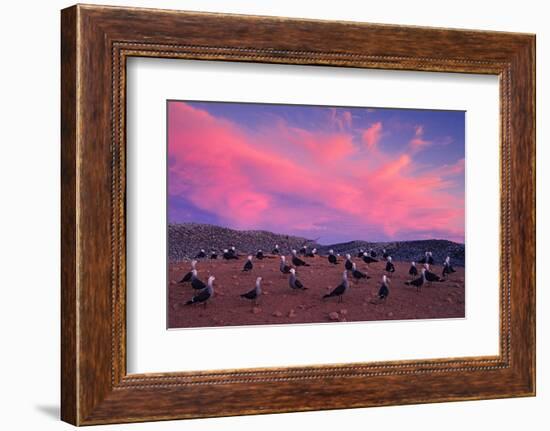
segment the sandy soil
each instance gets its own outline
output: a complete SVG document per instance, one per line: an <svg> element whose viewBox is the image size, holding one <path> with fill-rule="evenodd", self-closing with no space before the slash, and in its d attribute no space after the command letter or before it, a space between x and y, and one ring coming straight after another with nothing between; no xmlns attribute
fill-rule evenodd
<svg viewBox="0 0 550 431"><path fill-rule="evenodd" d="M421 292L417 293L415 288L403 283L411 278L408 274L410 262L394 262L397 271L391 276L390 295L385 303L375 304L386 262L373 263L368 266L359 259L354 259L359 270L368 272L370 279L352 283L341 304L337 298L321 299L323 295L340 283L344 268L343 261L338 265L330 265L325 257L304 258L311 266L298 268L298 278L308 289L304 291L292 291L288 285L288 277L279 272L279 259L268 257L261 261L255 260L253 271L246 273L241 271L246 258L242 255L239 260L201 260L197 265L199 278L204 281L212 274L217 278L214 283L215 293L206 306L199 304L188 306L183 304L196 293L188 283L182 284L177 283L190 268L190 262L171 263L169 267L168 322L170 328L302 323L443 318L460 318L465 316L465 302L464 268L456 267L457 272L451 275L447 281L424 286ZM262 287L263 293L259 305L238 296L252 289L258 276L263 278ZM440 275L442 266L436 265L430 269Z"/></svg>

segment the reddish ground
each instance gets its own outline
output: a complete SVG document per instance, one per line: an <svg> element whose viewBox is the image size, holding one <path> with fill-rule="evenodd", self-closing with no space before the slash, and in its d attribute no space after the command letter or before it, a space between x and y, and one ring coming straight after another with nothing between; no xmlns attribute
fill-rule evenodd
<svg viewBox="0 0 550 431"><path fill-rule="evenodd" d="M357 283L351 282L351 286L340 304L337 298L321 299L323 295L340 283L344 268L343 262L335 266L328 263L325 257L308 258L304 259L312 266L298 268L298 279L309 289L305 291L292 291L288 285L288 277L279 272L279 258L267 258L261 261L254 260L254 269L248 273L241 272L245 259L242 255L239 260L202 260L197 265L199 278L205 282L210 274L216 277L214 284L215 293L205 308L202 304L183 305L195 293L189 283L176 284L190 268L189 261L169 264L169 279L168 312L170 328L302 323L314 323L334 321L360 321L447 318L460 318L465 316L465 305L464 268L456 267L457 272L451 275L447 281L424 286L418 294L414 288L403 283L410 279L408 272L410 262L395 262L396 272L391 276L390 295L385 303L376 304L376 297L385 265L382 261L368 266L359 259L354 259L359 270L368 272L371 278ZM263 293L258 306L238 295L252 289L258 276L263 277L262 287ZM437 265L431 268L434 273L441 274L441 266Z"/></svg>

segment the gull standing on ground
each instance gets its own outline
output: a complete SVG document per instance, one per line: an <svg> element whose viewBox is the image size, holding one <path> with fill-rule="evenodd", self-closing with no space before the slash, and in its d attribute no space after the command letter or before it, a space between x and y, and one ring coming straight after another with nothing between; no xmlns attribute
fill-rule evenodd
<svg viewBox="0 0 550 431"><path fill-rule="evenodd" d="M430 267L429 264L424 264L425 273L425 277L428 282L442 282L445 280L442 280L439 276L434 273L430 271Z"/></svg>
<svg viewBox="0 0 550 431"><path fill-rule="evenodd" d="M378 262L378 260L369 255L367 254L369 253L364 252L362 258L364 262L368 265L368 264Z"/></svg>
<svg viewBox="0 0 550 431"><path fill-rule="evenodd" d="M252 270L253 268L252 257L254 256L250 255L249 255L247 259L247 261L244 265L242 271L244 272L248 272Z"/></svg>
<svg viewBox="0 0 550 431"><path fill-rule="evenodd" d="M261 286L262 277L257 277L254 289L246 293L239 295L243 298L249 299L250 300L254 300L254 304L257 305L259 301L259 299L262 293Z"/></svg>
<svg viewBox="0 0 550 431"><path fill-rule="evenodd" d="M420 277L415 279L411 281L407 281L406 280L405 285L409 285L417 287L416 288L417 292L419 292L426 281L426 275L425 277L426 269L422 268Z"/></svg>
<svg viewBox="0 0 550 431"><path fill-rule="evenodd" d="M192 297L192 299L186 302L186 305L189 305L197 303L203 303L206 308L208 300L212 297L214 292L213 283L216 277L212 276L209 276L206 287L201 290L198 294Z"/></svg>
<svg viewBox="0 0 550 431"><path fill-rule="evenodd" d="M345 266L346 270L351 271L353 266L353 263L351 259L351 255L350 254L346 254L346 259Z"/></svg>
<svg viewBox="0 0 550 431"><path fill-rule="evenodd" d="M352 275L355 279L359 280L363 278L368 279L366 278L370 278L367 274L362 272L358 270L355 263L352 263Z"/></svg>
<svg viewBox="0 0 550 431"><path fill-rule="evenodd" d="M338 302L342 302L343 300L343 296L347 291L349 288L349 284L347 276L347 271L344 271L342 275L342 282L335 288L329 293L324 295L323 299L336 296L339 298Z"/></svg>
<svg viewBox="0 0 550 431"><path fill-rule="evenodd" d="M385 274L382 277L382 284L379 289L378 293L378 297L380 301L384 301L384 303L389 295L389 285L390 281Z"/></svg>
<svg viewBox="0 0 550 431"><path fill-rule="evenodd" d="M196 266L197 260L192 260L191 263L191 270L184 275L184 277L177 283L182 283L191 281L193 273L192 271L196 269Z"/></svg>
<svg viewBox="0 0 550 431"><path fill-rule="evenodd" d="M197 274L198 274L197 270L193 268L192 272L191 283L192 288L196 290L200 290L205 288L206 284L198 278Z"/></svg>
<svg viewBox="0 0 550 431"><path fill-rule="evenodd" d="M292 269L291 266L286 263L286 258L285 256L281 256L280 259L280 271L284 274L289 274L291 269Z"/></svg>
<svg viewBox="0 0 550 431"><path fill-rule="evenodd" d="M387 258L387 263L385 268L386 272L390 273L394 273L395 271L395 267L393 263L392 262L392 258L393 257L389 256Z"/></svg>
<svg viewBox="0 0 550 431"><path fill-rule="evenodd" d="M330 249L328 259L329 263L334 264L338 264L338 262L337 258L334 254L334 253L333 249Z"/></svg>
<svg viewBox="0 0 550 431"><path fill-rule="evenodd" d="M295 249L293 249L292 252L292 262L296 267L301 266L310 266L310 265L298 257Z"/></svg>
<svg viewBox="0 0 550 431"><path fill-rule="evenodd" d="M307 288L303 286L303 284L297 279L296 274L296 270L293 268L290 269L289 284L290 288L294 290L306 290Z"/></svg>

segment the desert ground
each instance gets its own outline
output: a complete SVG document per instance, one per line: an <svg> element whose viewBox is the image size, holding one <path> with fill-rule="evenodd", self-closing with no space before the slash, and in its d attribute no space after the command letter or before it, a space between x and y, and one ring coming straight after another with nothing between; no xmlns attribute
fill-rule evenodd
<svg viewBox="0 0 550 431"><path fill-rule="evenodd" d="M279 270L279 257L268 256L262 260L253 259L254 267L251 272L241 272L247 256L240 256L240 260L201 260L197 263L198 277L205 282L210 274L215 276L214 294L206 306L202 304L184 305L196 293L189 283L177 283L190 270L190 260L168 264L168 328L179 328L234 326L250 325L341 322L446 318L463 318L465 314L465 296L464 267L455 267L456 272L443 282L426 283L419 293L414 287L405 285L405 281L412 279L408 274L410 262L394 261L396 272L390 276L389 297L385 302L378 303L377 296L385 266L383 261L366 265L361 259L353 258L359 270L367 273L371 278L355 282L349 273L350 288L343 298L343 302L338 302L338 298L328 298L323 301L322 296L337 286L341 281L345 261L340 257L338 266L329 264L326 257L302 258L312 266L297 268L298 279L308 288L304 291L292 291L288 284L288 275L283 275ZM263 293L257 305L239 295L253 289L257 276L263 277L262 286ZM431 270L441 276L442 265L431 265Z"/></svg>

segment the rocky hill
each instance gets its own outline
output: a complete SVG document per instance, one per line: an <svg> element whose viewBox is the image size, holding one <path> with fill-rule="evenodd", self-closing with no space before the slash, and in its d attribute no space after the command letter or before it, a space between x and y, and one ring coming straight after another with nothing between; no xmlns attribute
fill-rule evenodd
<svg viewBox="0 0 550 431"><path fill-rule="evenodd" d="M327 254L330 249L342 255L347 253L356 254L361 249L367 250L371 248L380 253L384 247L396 261L405 261L418 260L427 251L432 251L436 263L441 263L446 256L450 256L454 265L464 266L465 256L465 245L450 241L433 239L427 240L384 242L368 242L359 240L328 245L321 245L310 239L294 236L277 234L267 231L245 230L241 231L213 225L193 223L184 223L182 224L170 224L168 230L168 246L169 260L173 262L193 258L202 247L208 252L213 249L219 251L234 245L240 254L255 253L259 248L269 253L275 244L279 245L282 253L289 254L291 249L298 249L306 244L309 248L316 247L320 255Z"/></svg>

